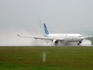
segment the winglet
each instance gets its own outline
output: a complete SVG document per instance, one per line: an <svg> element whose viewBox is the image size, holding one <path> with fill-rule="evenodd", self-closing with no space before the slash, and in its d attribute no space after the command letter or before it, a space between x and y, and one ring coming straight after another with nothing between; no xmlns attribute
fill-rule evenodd
<svg viewBox="0 0 93 70"><path fill-rule="evenodd" d="M45 23L44 22L44 27L45 35L49 35L49 32L47 27Z"/></svg>
<svg viewBox="0 0 93 70"><path fill-rule="evenodd" d="M18 37L22 37L18 34L17 35Z"/></svg>

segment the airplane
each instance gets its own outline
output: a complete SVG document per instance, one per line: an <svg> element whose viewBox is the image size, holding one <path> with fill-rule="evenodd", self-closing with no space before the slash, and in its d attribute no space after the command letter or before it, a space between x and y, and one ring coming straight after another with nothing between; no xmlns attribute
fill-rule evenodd
<svg viewBox="0 0 93 70"><path fill-rule="evenodd" d="M27 37L21 36L18 34L16 34L20 37L27 38L39 39L44 40L48 40L53 41L51 42L55 45L53 46L57 46L60 41L60 43L64 43L68 42L66 43L71 42L77 42L77 45L79 45L83 42L81 41L92 38L92 35L88 36L84 36L80 34L51 34L48 29L45 23L43 25L45 34L43 35L45 36L37 36Z"/></svg>

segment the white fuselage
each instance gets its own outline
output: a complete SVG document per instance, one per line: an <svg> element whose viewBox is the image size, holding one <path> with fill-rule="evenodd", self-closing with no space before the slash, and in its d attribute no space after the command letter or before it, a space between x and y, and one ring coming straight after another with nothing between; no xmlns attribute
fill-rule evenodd
<svg viewBox="0 0 93 70"><path fill-rule="evenodd" d="M77 42L82 40L83 38L84 37L80 34L49 34L48 37L53 37L57 38L55 37L64 39L64 41L73 42Z"/></svg>

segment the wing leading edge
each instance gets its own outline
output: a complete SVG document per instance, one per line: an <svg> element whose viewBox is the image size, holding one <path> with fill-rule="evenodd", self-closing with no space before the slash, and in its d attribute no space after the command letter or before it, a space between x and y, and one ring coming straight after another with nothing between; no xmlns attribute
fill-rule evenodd
<svg viewBox="0 0 93 70"><path fill-rule="evenodd" d="M17 35L18 37L27 38L39 39L44 40L52 40L50 41L56 40L63 41L64 39L65 38L61 38L49 37L38 36L34 36L30 37L20 36L18 33Z"/></svg>

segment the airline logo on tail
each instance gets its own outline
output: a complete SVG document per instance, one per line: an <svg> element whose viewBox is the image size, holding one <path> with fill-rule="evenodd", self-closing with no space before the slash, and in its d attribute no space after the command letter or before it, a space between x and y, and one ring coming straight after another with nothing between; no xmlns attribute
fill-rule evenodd
<svg viewBox="0 0 93 70"><path fill-rule="evenodd" d="M48 29L45 23L44 24L44 29L45 35L46 37L50 34L49 33Z"/></svg>

